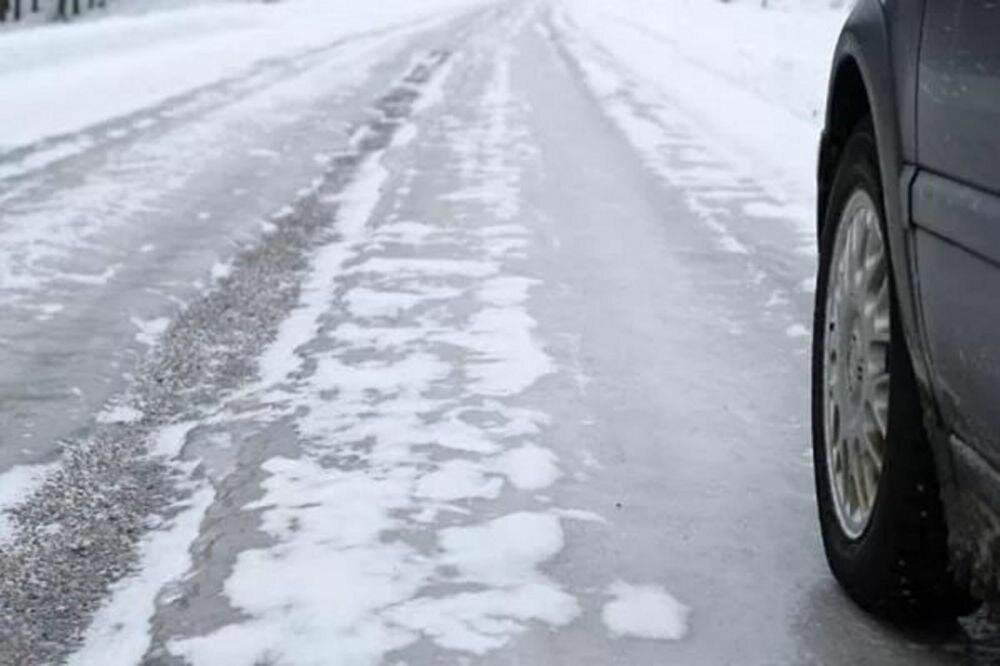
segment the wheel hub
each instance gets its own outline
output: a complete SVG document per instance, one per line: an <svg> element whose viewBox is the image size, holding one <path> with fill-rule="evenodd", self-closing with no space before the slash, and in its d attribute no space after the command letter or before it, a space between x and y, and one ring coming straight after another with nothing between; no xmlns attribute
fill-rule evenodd
<svg viewBox="0 0 1000 666"><path fill-rule="evenodd" d="M849 199L841 215L831 257L827 287L826 320L824 347L824 425L827 471L839 523L845 534L852 539L860 537L869 522L877 495L886 442L889 392L887 358L890 336L888 265L877 209L868 193L859 189Z"/></svg>

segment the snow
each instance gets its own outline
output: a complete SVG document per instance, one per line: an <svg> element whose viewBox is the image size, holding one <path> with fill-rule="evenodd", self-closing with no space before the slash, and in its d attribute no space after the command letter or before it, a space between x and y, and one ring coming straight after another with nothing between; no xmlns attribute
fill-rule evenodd
<svg viewBox="0 0 1000 666"><path fill-rule="evenodd" d="M72 283L100 289L116 278L120 266L114 262L91 274L67 271L62 264L83 251L114 245L112 234L134 235L140 227L138 223L162 206L165 195L182 188L206 162L215 160L247 130L263 122L275 129L295 120L295 115L319 97L363 83L372 68L401 48L410 35L405 29L349 42L302 72L275 71L265 82L258 75L243 85L235 102L218 107L219 91L203 91L185 103L186 112L199 111L181 125L135 143L109 173L104 168L83 174L75 187L53 189L41 200L34 196L18 202L20 186L30 186L30 179L0 188L0 201L15 200L5 208L0 225L0 303L30 302L33 296ZM1 165L10 174L24 173L25 162L15 157ZM73 105L54 97L49 106L61 109Z"/></svg>
<svg viewBox="0 0 1000 666"><path fill-rule="evenodd" d="M564 548L563 516L545 509L515 511L484 519L463 508L472 500L495 501L509 488L541 490L560 476L554 453L531 440L549 417L493 399L515 397L552 371L554 364L538 343L526 304L536 282L509 271L507 257L489 255L478 229L410 221L378 225L380 192L389 175L378 152L338 200L338 239L318 249L298 306L263 359L260 387L267 402L294 405L295 431L308 448L300 457L278 456L264 462L263 497L243 508L259 512L272 545L240 552L224 593L242 619L205 635L174 640L168 649L194 664L251 663L264 657L297 664L378 663L390 652L427 639L441 648L483 654L502 645L536 621L563 627L581 613L577 599L540 570ZM496 170L471 162L479 147L465 144L458 166L472 186L510 172L500 152L490 154ZM521 203L484 198L460 204L503 219ZM351 318L329 329L322 318L338 300L346 305ZM469 523L439 527L436 517L443 513L469 516ZM420 549L406 535L420 527L434 543ZM462 258L438 255L441 247L477 248ZM481 110L486 128L497 118L497 107L488 101ZM530 234L522 224L510 224L495 236ZM381 326L386 315L412 323ZM348 456L350 465L333 465L331 460ZM445 298L449 307L427 308Z"/></svg>
<svg viewBox="0 0 1000 666"><path fill-rule="evenodd" d="M560 476L556 456L548 449L532 444L527 444L520 447L506 451L498 456L492 465L494 469L506 476L513 485L523 490L538 490L552 485Z"/></svg>
<svg viewBox="0 0 1000 666"><path fill-rule="evenodd" d="M335 278L344 271L344 265L351 256L348 250L351 242L355 242L364 234L365 226L379 199L380 189L389 172L371 157L361 170L362 175L351 189L349 194L337 201L342 205L338 228L348 242L327 244L318 250L314 259L315 270L311 272L303 286L299 305L292 315L283 322L279 330L276 343L268 347L260 361L261 384L265 386L272 385L283 380L298 367L300 362L295 350L314 337L318 329L318 320L329 306L330 288Z"/></svg>
<svg viewBox="0 0 1000 666"><path fill-rule="evenodd" d="M555 20L558 28L580 40L570 47L586 63L588 81L600 97L607 99L626 90L644 110L643 114L627 113L612 101L607 102L608 111L640 152L655 163L655 146L668 142L667 128L682 123L700 138L689 157L707 163L703 171L685 185L692 189L699 185L718 190L735 185L733 173L749 175L775 199L767 209L759 201L746 211L748 215L787 215L804 235L812 233L815 159L823 117L829 63L847 9L816 1L773 3L769 9L747 0L727 3L696 0L576 0L562 4ZM725 229L718 229L723 250L739 253L747 252Z"/></svg>
<svg viewBox="0 0 1000 666"><path fill-rule="evenodd" d="M0 474L0 546L13 537L13 526L7 511L16 506L42 486L50 474L57 468L57 464L39 464L35 465L17 465Z"/></svg>
<svg viewBox="0 0 1000 666"><path fill-rule="evenodd" d="M68 659L69 666L102 666L108 664L136 664L140 662L149 644L150 622L157 598L163 587L183 574L190 566L189 544L197 537L202 519L214 499L214 493L210 487L204 486L194 492L186 503L177 507L178 513L169 523L146 536L139 547L139 556L143 565L140 571L123 579L112 589L109 601L98 610L83 638L83 647Z"/></svg>
<svg viewBox="0 0 1000 666"><path fill-rule="evenodd" d="M607 593L614 598L603 607L601 615L603 622L611 634L617 637L632 637L648 639L679 640L687 634L689 609L660 587L653 585L634 585L618 580L608 588Z"/></svg>
<svg viewBox="0 0 1000 666"><path fill-rule="evenodd" d="M213 280L220 281L226 279L231 274L232 268L231 262L217 262L210 268L210 273Z"/></svg>
<svg viewBox="0 0 1000 666"><path fill-rule="evenodd" d="M276 662L304 664L377 663L390 653L426 641L441 649L484 655L541 623L548 629L565 627L584 615L583 602L548 569L566 546L565 520L611 525L595 512L552 505L565 465L545 442L552 415L530 408L522 396L560 368L539 333L530 300L545 284L516 263L538 234L521 198L523 164L535 153L511 79L511 47L455 55L421 92L413 111L420 114L447 101L446 83L465 58L489 57L491 74L473 121L455 126L448 136L457 187L434 200L444 219L400 220L381 208L387 187L399 179L389 158L418 139L425 126L412 121L397 129L390 146L366 155L347 190L319 202L336 211L336 233L314 249L296 306L258 362L258 381L228 397L260 433L281 421L298 445L262 461L260 492L241 509L258 517L267 540L237 554L222 591L236 618L200 634L169 639L165 649L193 664ZM754 252L716 206L739 200L746 218L785 217L806 236L815 150L828 52L843 12L795 2L764 11L756 3L683 0L573 0L556 9L553 32L539 24L545 39L564 40L606 113L657 175L685 192L685 203L715 235L721 252L744 257ZM0 84L26 93L0 112L0 150L72 132L242 73L264 58L298 55L379 23L412 21L472 4L457 0L391 1L364 8L340 1L297 0L269 5L214 5L13 34L0 43ZM188 574L200 525L216 495L202 478L168 523L142 540L139 571L120 582L98 612L71 664L139 662L148 648L157 599ZM617 581L606 587L601 619L611 637L680 641L687 633L691 610L660 586ZM162 427L150 440L150 452L190 474L195 466L177 461L197 420ZM42 481L44 469L15 468L0 477L0 513ZM19 163L23 169L39 168L88 144L81 138L62 142ZM138 342L154 346L169 321L133 317ZM97 417L102 423L135 422L143 413L115 403ZM179 140L157 164L191 157ZM60 276L99 284L115 277L113 266L100 275ZM259 147L248 152L256 161L280 161L280 153ZM209 270L213 281L226 280L232 264L217 263ZM587 449L579 450L584 464L596 475L602 466ZM795 322L784 331L790 338L808 337L808 329ZM121 203L108 184L94 196ZM237 416L223 408L215 416L215 426ZM363 147L368 128L354 135L354 148ZM53 108L52 114L23 114L26 108ZM137 120L133 128L158 122L154 114ZM59 102L79 94L77 106Z"/></svg>
<svg viewBox="0 0 1000 666"><path fill-rule="evenodd" d="M139 317L134 316L130 318L131 323L138 329L135 338L139 343L150 347L154 346L159 338L167 329L170 323L169 318L159 317L146 320Z"/></svg>
<svg viewBox="0 0 1000 666"><path fill-rule="evenodd" d="M195 425L192 421L162 426L152 438L149 447L150 456L164 458L171 461L180 455L186 442L186 437Z"/></svg>
<svg viewBox="0 0 1000 666"><path fill-rule="evenodd" d="M126 404L117 403L110 405L96 416L96 422L104 424L113 424L120 423L124 424L137 422L142 419L143 413L137 409Z"/></svg>
<svg viewBox="0 0 1000 666"><path fill-rule="evenodd" d="M809 328L802 324L797 323L789 326L786 330L786 336L793 338L811 338L811 332Z"/></svg>
<svg viewBox="0 0 1000 666"><path fill-rule="evenodd" d="M269 58L307 55L308 50L325 47L351 35L421 20L474 5L476 0L435 0L428 2L397 0L361 4L344 0L295 0L278 3L225 3L196 5L180 9L129 16L111 16L102 20L53 26L4 34L0 40L0 89L18 91L0 106L0 152L81 129L149 107L167 99L248 71L255 65ZM64 143L50 159L62 157L69 148ZM144 120L150 123L158 122L155 115Z"/></svg>

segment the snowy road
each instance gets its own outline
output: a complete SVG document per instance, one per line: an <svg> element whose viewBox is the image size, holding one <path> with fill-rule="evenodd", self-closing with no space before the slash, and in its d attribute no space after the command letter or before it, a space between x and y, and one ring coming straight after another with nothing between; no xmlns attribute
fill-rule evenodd
<svg viewBox="0 0 1000 666"><path fill-rule="evenodd" d="M0 664L418 664L960 664L969 648L959 640L904 636L856 611L828 575L816 526L807 431L807 359L812 259L801 195L745 171L666 93L645 87L562 4L523 2L464 6L330 39L95 126L16 149L0 162L0 401L0 659Z"/></svg>

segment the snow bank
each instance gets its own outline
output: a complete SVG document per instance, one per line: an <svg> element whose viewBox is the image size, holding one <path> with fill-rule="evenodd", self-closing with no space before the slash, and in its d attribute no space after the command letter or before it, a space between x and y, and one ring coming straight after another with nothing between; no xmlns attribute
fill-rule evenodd
<svg viewBox="0 0 1000 666"><path fill-rule="evenodd" d="M734 160L779 185L793 200L812 203L815 156L821 127L830 59L847 9L819 0L786 0L763 9L758 2L720 2L704 0L575 0L563 4L570 20L644 85L656 90L701 124L705 136L712 137Z"/></svg>

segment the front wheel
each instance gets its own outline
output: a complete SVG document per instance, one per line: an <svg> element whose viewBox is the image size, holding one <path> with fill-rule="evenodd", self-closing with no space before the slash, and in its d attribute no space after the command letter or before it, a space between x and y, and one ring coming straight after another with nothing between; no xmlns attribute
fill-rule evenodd
<svg viewBox="0 0 1000 666"><path fill-rule="evenodd" d="M917 386L899 319L891 269L874 136L870 121L863 121L853 133L843 151L832 188L820 245L820 262L815 306L812 384L814 463L820 522L827 559L835 576L855 601L868 610L911 624L946 620L973 610L969 597L957 587L949 569L946 527L931 450L924 430Z"/></svg>

